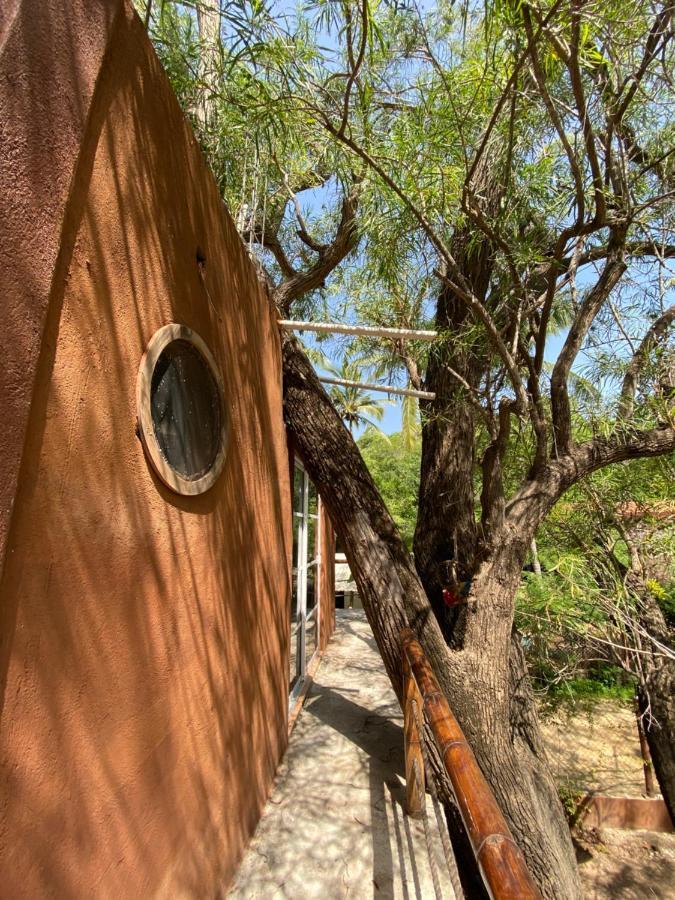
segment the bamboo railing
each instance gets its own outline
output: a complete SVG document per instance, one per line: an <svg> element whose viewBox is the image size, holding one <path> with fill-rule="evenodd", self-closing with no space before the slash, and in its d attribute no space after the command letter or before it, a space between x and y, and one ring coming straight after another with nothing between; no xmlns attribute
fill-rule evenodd
<svg viewBox="0 0 675 900"><path fill-rule="evenodd" d="M438 684L423 649L409 628L401 632L403 659L404 685L404 722L406 797L408 813L413 816L421 816L425 801L424 720L428 723L452 786L460 813L486 888L494 900L541 900L541 895L528 870L522 853L516 845L507 824L483 775L472 751Z"/></svg>

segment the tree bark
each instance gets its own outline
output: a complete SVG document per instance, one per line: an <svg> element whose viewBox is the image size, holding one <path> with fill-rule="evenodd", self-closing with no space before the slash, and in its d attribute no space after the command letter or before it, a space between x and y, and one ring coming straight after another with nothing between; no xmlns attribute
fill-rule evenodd
<svg viewBox="0 0 675 900"><path fill-rule="evenodd" d="M478 409L478 390L483 376L490 366L491 355L483 336L477 338L473 330L476 322L466 305L445 282L441 287L436 307L435 326L442 338L431 350L423 387L436 395L434 400L420 404L422 416L422 453L418 513L414 542L415 562L427 595L451 646L460 645L455 630L457 614L444 608L442 590L450 581L464 582L473 577L481 535L476 522L474 495L475 449ZM494 247L470 220L455 230L450 247L453 259L478 301L485 303L494 264ZM500 160L504 148L493 142L492 151L485 153L471 179L471 190L480 196L483 213L489 217L497 212L503 191L500 180Z"/></svg>
<svg viewBox="0 0 675 900"><path fill-rule="evenodd" d="M644 729L658 783L673 822L675 822L675 661L656 655L654 646L650 644L640 658L642 673L638 681L637 695L639 712L642 716ZM672 638L662 613L655 600L645 588L641 593L640 623L650 635L666 645L672 645Z"/></svg>
<svg viewBox="0 0 675 900"><path fill-rule="evenodd" d="M399 698L402 690L400 632L406 625L413 628L495 794L544 896L569 900L581 896L572 843L539 736L536 713L522 652L511 636L513 599L532 533L507 535L492 558L483 562L475 580L472 599L462 610L467 649L453 651L447 646L412 561L349 432L345 428L295 339L284 335L283 348L285 416L299 452L326 505L343 545L388 675Z"/></svg>
<svg viewBox="0 0 675 900"><path fill-rule="evenodd" d="M445 340L431 351L424 388L436 393L436 400L421 404L422 420L422 451L418 514L414 540L415 563L427 595L447 638L451 638L454 616L447 616L442 597L442 589L447 586L449 565L453 565L455 578L461 582L470 577L473 568L477 534L475 518L473 476L475 465L475 412L465 389L451 372L457 372L473 389L476 364L468 350L450 353ZM445 287L439 296L435 327L440 331L459 333L467 318L466 308Z"/></svg>
<svg viewBox="0 0 675 900"><path fill-rule="evenodd" d="M581 897L575 856L569 831L541 739L535 702L520 640L512 625L514 599L531 539L529 531L511 531L507 526L497 539L490 554L480 565L475 576L469 604L462 612L465 621L458 624L463 633L463 650L453 655L458 658L462 674L459 683L440 682L449 691L450 701L502 809L505 813L545 897Z"/></svg>
<svg viewBox="0 0 675 900"><path fill-rule="evenodd" d="M205 133L213 125L216 117L216 101L219 89L220 65L220 27L221 21L220 0L203 0L197 7L197 16L199 33L201 44L199 74L203 84L199 104L196 110L197 117Z"/></svg>

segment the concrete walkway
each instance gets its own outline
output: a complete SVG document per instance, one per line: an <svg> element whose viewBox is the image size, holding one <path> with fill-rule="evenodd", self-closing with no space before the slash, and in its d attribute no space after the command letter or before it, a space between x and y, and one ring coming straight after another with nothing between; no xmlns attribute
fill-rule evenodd
<svg viewBox="0 0 675 900"><path fill-rule="evenodd" d="M305 705L297 721L271 797L228 896L232 900L287 898L291 900L347 898L401 898L405 900L434 900L435 896L424 823L405 816L402 715L363 613L354 611L338 611L337 629L318 670ZM431 850L439 873L442 898L454 898L431 803L427 798Z"/></svg>

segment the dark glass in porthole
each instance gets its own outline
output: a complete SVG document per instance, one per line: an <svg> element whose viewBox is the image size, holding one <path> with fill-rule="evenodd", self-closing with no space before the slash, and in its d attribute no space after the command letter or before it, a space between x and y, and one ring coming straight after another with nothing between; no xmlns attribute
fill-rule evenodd
<svg viewBox="0 0 675 900"><path fill-rule="evenodd" d="M208 363L196 347L188 341L179 339L169 343L159 356L152 375L151 388L151 411L154 430L161 452L171 467L183 478L193 481L203 477L212 467L220 449L222 425L222 414L218 386Z"/></svg>

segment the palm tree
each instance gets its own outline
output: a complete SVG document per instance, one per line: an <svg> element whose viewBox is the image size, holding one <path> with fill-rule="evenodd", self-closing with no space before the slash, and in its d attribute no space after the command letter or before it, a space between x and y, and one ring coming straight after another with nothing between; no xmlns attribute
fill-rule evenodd
<svg viewBox="0 0 675 900"><path fill-rule="evenodd" d="M363 426L381 431L376 423L380 421L384 414L384 404L392 402L388 400L376 400L364 390L358 387L351 386L333 385L330 389L330 396L339 414L352 434L355 427ZM352 366L348 363L340 368L338 377L351 380L355 380Z"/></svg>
<svg viewBox="0 0 675 900"><path fill-rule="evenodd" d="M382 420L386 405L392 403L392 399L376 399L364 389L358 386L330 385L329 394L338 412L352 434L360 426L383 433L376 423ZM368 367L368 361L363 357L350 358L348 354L343 357L340 365L336 365L320 350L313 348L310 352L310 357L315 364L330 373L333 377L349 381L363 381Z"/></svg>

